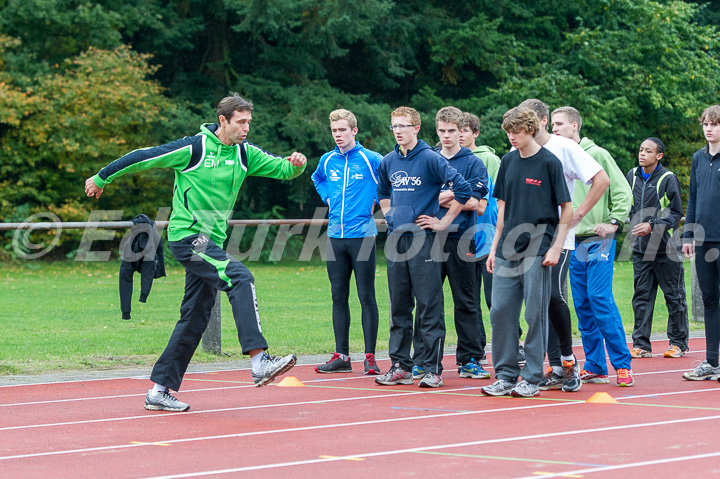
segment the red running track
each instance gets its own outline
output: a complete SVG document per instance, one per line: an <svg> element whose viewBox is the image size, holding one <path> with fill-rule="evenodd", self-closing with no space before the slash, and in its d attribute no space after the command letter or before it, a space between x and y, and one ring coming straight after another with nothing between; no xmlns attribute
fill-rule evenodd
<svg viewBox="0 0 720 479"><path fill-rule="evenodd" d="M636 386L622 389L613 385L586 385L577 393L550 391L529 399L483 397L478 389L492 380L460 379L455 371L454 357L445 357L444 387L434 391L411 386L379 387L372 378L356 374L317 375L311 365L296 366L289 374L303 382L306 387L252 387L249 370L187 375L179 398L193 405L190 413L145 412L142 405L149 382L145 377L34 385L0 387L0 478L89 478L212 477L347 478L388 477L587 478L720 476L720 384L714 381L687 382L680 377L695 361L704 359L704 338L690 340L691 353L680 359L664 359L661 353L650 359L633 360ZM610 394L619 404L586 403L597 391ZM390 366L387 360L379 362L383 370ZM658 342L656 350L663 351L665 344Z"/></svg>

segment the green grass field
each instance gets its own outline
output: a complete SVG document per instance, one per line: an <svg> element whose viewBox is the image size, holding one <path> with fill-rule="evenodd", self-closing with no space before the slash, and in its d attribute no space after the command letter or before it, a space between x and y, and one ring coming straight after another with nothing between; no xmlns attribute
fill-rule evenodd
<svg viewBox="0 0 720 479"><path fill-rule="evenodd" d="M164 348L178 318L184 283L184 270L179 265L168 265L168 278L156 280L146 304L139 303L139 275L135 276L132 321L121 321L118 288L119 262L100 262L92 263L66 262L48 263L33 260L22 265L0 264L0 294L3 299L0 317L3 333L0 343L0 375L44 373L57 370L103 369L152 365ZM274 353L318 354L331 353L334 349L329 281L323 263L285 262L277 265L254 263L248 264L255 277L263 330ZM194 362L212 362L242 358L229 305L223 294L222 317L223 355L206 354L199 347ZM614 292L628 335L632 332L632 310L630 305L633 289L631 263L616 262ZM384 262L379 262L376 274L376 287L380 318L378 351L386 351L388 338L388 292ZM358 299L353 285L350 302L353 320L351 328L351 353L363 353L363 344ZM445 289L447 328L446 345L455 345L456 337L452 319L452 301L447 283ZM667 313L661 292L656 307L654 332L665 331ZM483 316L489 336L489 317L483 301ZM702 324L691 322L691 329L702 329ZM686 283L689 289L689 267L686 267Z"/></svg>

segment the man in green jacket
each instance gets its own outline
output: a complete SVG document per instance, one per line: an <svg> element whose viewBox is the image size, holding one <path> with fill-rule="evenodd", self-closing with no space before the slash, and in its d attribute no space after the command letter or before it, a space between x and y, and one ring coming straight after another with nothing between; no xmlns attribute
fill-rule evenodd
<svg viewBox="0 0 720 479"><path fill-rule="evenodd" d="M136 150L109 164L84 182L87 197L99 198L106 186L121 175L156 168L171 168L176 172L173 193L173 211L169 221L168 237L173 254L186 269L185 292L181 307L181 315L167 346L155 365L150 378L156 384L146 395L145 408L151 410L186 411L190 406L171 395L169 390L179 390L185 372L207 326L218 289L226 292L231 305L243 353L251 356L253 378L256 386L263 386L290 369L296 362L296 356L272 357L265 351L268 347L261 329L253 276L245 266L222 249L228 225L242 182L248 176L260 176L281 179L291 179L301 174L306 164L306 157L296 151L286 158L273 155L246 141L252 119L253 104L234 93L220 101L217 108L218 124L202 124L200 133L161 146Z"/></svg>
<svg viewBox="0 0 720 479"><path fill-rule="evenodd" d="M627 181L610 154L587 138L580 138L579 132L582 126L582 119L578 110L572 107L561 107L552 112L552 133L575 140L603 167L610 179L610 185L601 198L576 227L576 248L571 257L570 268L571 287L586 359L581 375L584 383L609 383L605 352L606 347L612 365L617 370L617 386L632 386L634 382L631 367L631 357L626 340L621 317L612 293L612 281L616 243L614 236L627 217L631 206L632 194ZM581 203L589 190L586 186L576 182L573 202L574 206ZM552 366L553 359L549 358Z"/></svg>

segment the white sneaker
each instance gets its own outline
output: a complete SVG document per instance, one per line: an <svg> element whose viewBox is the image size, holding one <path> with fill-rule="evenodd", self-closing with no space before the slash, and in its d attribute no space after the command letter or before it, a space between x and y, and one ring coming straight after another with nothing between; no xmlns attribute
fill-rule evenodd
<svg viewBox="0 0 720 479"><path fill-rule="evenodd" d="M720 366L716 367L711 366L706 360L699 363L693 363L694 369L683 374L683 378L687 380L714 380L720 378Z"/></svg>
<svg viewBox="0 0 720 479"><path fill-rule="evenodd" d="M162 392L154 393L152 389L147 391L144 408L148 410L158 410L176 412L186 411L190 409L189 405L180 401L172 395L170 394L169 390Z"/></svg>
<svg viewBox="0 0 720 479"><path fill-rule="evenodd" d="M283 374L291 369L295 365L297 358L293 354L281 357L270 356L266 351L261 354L263 355L260 367L257 371L253 368L252 372L252 376L256 387L260 387L273 381L278 376Z"/></svg>

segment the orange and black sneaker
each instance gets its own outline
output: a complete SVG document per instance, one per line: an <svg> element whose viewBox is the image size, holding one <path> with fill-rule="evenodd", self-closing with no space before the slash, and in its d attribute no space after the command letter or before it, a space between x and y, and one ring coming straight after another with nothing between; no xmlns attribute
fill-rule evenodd
<svg viewBox="0 0 720 479"><path fill-rule="evenodd" d="M621 387L629 387L634 385L634 381L631 369L621 368L617 370L617 385Z"/></svg>
<svg viewBox="0 0 720 479"><path fill-rule="evenodd" d="M670 345L668 349L664 352L664 357L667 358L679 358L684 356L686 351L682 350L681 348L676 345Z"/></svg>

